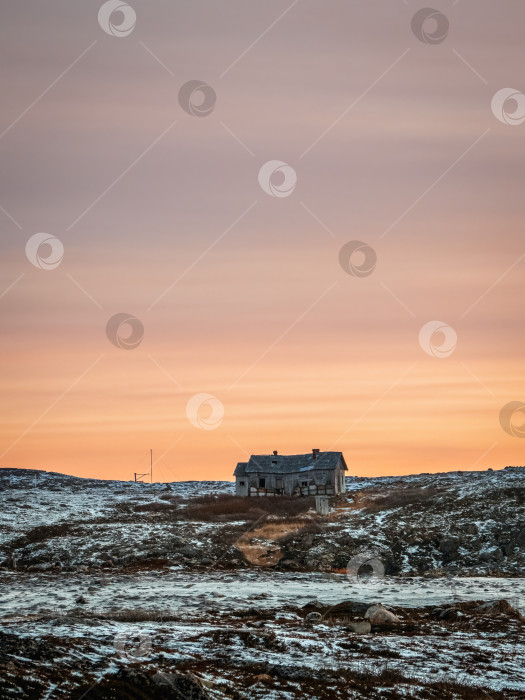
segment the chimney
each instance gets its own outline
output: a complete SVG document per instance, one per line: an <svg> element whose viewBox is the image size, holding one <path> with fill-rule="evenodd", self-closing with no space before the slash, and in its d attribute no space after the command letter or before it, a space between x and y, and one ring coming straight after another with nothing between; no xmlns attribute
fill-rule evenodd
<svg viewBox="0 0 525 700"><path fill-rule="evenodd" d="M312 449L312 454L313 460L317 460L316 459L320 451L319 449Z"/></svg>
<svg viewBox="0 0 525 700"><path fill-rule="evenodd" d="M274 449L273 454L275 457L278 453L278 451L276 450L275 451Z"/></svg>

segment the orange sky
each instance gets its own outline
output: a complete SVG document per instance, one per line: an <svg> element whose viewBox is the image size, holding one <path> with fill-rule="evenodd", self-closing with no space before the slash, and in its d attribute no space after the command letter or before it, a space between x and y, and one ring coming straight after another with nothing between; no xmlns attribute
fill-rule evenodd
<svg viewBox="0 0 525 700"><path fill-rule="evenodd" d="M500 409L511 401L525 400L523 299L524 127L500 123L491 111L492 96L505 86L524 91L522 30L525 8L512 0L470 2L433 4L449 18L447 39L433 46L417 40L409 26L419 3L352 4L272 1L247 9L244 2L187 4L133 2L137 24L126 38L107 35L96 22L100 4L54 0L44 6L6 6L1 31L5 57L0 82L4 97L0 130L0 220L3 249L0 272L2 398L0 432L0 467L41 468L83 476L126 479L147 466L147 449L154 448L156 480L231 479L236 462L253 452L306 452L313 448L343 450L351 473L366 476L494 467L522 464L523 442L503 431L499 422ZM64 259L54 270L37 269L25 255L26 242L37 232L47 232L64 243ZM292 165L298 182L289 197L269 197L257 180L261 166L272 159ZM144 327L144 338L133 351L114 347L106 337L106 321L121 311L137 317ZM448 358L430 357L417 340L422 326L437 319L453 327L458 345ZM212 113L201 119L185 112L178 100L180 86L198 78L213 87L217 101ZM361 278L346 273L338 263L339 250L349 241L365 241L378 256L374 272ZM187 417L187 401L200 392L216 397L225 413L212 431L196 428Z"/></svg>

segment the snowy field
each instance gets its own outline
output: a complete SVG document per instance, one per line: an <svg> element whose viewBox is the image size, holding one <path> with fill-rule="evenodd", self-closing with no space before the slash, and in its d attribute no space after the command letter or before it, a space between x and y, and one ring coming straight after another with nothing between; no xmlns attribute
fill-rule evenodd
<svg viewBox="0 0 525 700"><path fill-rule="evenodd" d="M0 469L0 697L46 700L111 700L118 698L217 700L264 700L413 698L518 700L525 697L525 470L516 468L492 472L460 472L371 479L347 478L348 497L336 501L329 516L321 520L307 502L277 512L263 511L262 499L234 499L232 482L192 482L152 485L84 479L46 472ZM377 557L384 569L376 576L345 574L350 562L364 553ZM356 630L351 625L363 625L367 609L378 602L398 619L392 626L376 624ZM316 624L306 619L313 612Z"/></svg>
<svg viewBox="0 0 525 700"><path fill-rule="evenodd" d="M242 571L230 573L210 570L194 573L176 569L123 575L28 575L4 574L0 578L3 593L0 599L0 618L24 616L53 611L64 613L78 607L76 600L82 596L86 601L82 607L86 610L106 612L121 607L148 609L168 613L178 613L200 609L204 606L219 607L224 611L247 608L255 604L261 608L283 607L291 603L301 607L313 599L329 605L348 599L411 608L473 600L487 601L505 599L525 615L525 579L486 578L406 579L373 578L361 582L350 580L346 575L311 572L304 574L267 571Z"/></svg>

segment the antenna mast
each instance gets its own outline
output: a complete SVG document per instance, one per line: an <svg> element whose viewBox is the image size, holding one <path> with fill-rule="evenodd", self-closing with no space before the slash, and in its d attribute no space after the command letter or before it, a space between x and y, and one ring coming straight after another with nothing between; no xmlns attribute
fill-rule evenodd
<svg viewBox="0 0 525 700"><path fill-rule="evenodd" d="M145 478L148 474L146 473L134 473L134 481L137 482L141 482L141 479ZM152 483L152 469L153 463L152 454L153 450L151 448L150 450L150 483ZM141 460L141 462L143 458L142 456Z"/></svg>

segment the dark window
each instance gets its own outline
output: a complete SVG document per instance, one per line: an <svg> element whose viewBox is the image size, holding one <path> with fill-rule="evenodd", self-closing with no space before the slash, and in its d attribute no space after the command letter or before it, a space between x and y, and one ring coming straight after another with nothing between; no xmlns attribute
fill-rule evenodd
<svg viewBox="0 0 525 700"><path fill-rule="evenodd" d="M240 481L239 484L241 486L245 486L245 482L244 481Z"/></svg>
<svg viewBox="0 0 525 700"><path fill-rule="evenodd" d="M307 481L303 481L302 483L301 481L301 485L304 487L308 486L308 482Z"/></svg>
<svg viewBox="0 0 525 700"><path fill-rule="evenodd" d="M265 488L265 478L260 478L259 481L259 488Z"/></svg>

